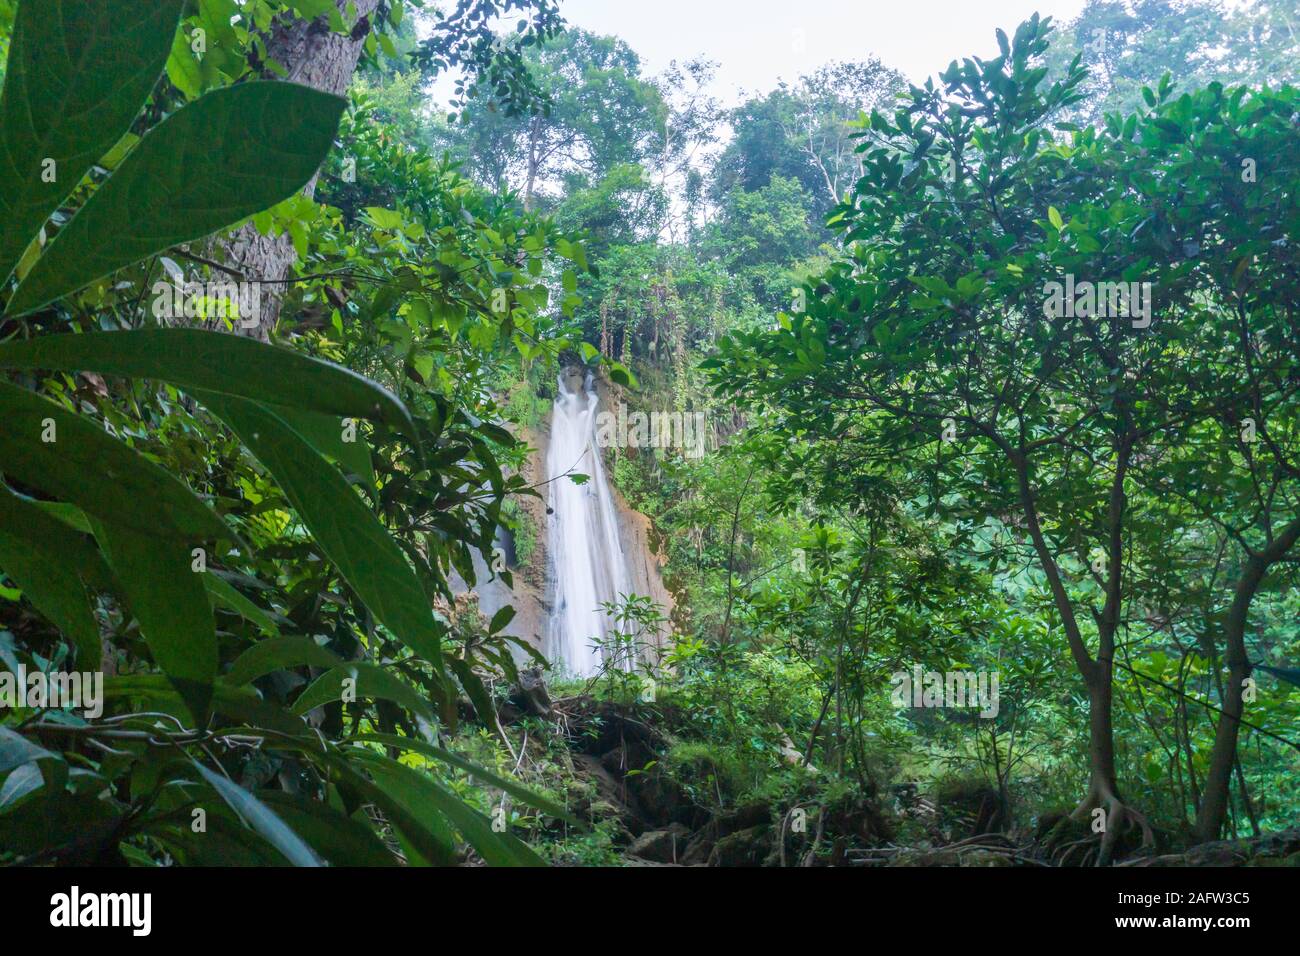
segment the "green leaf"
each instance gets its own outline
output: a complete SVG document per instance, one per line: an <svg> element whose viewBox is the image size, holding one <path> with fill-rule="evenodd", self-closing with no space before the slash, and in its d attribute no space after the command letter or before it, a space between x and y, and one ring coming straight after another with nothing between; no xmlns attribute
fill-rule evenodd
<svg viewBox="0 0 1300 956"><path fill-rule="evenodd" d="M29 502L69 527L84 534L94 534L89 519L83 510L74 505L62 502L33 500Z"/></svg>
<svg viewBox="0 0 1300 956"><path fill-rule="evenodd" d="M432 723L436 718L432 705L409 684L382 668L365 662L343 662L314 681L294 702L292 710L295 714L302 715L319 706L342 699L345 679L355 680L354 690L357 698L374 698L390 700Z"/></svg>
<svg viewBox="0 0 1300 956"><path fill-rule="evenodd" d="M282 708L264 699L256 689L248 686L234 687L218 679L214 687L213 708L216 713L248 726L275 730L284 735L281 739L297 735L311 740L315 746L319 746L319 739L301 720Z"/></svg>
<svg viewBox="0 0 1300 956"><path fill-rule="evenodd" d="M184 242L202 238L269 207L297 192L316 172L331 146L345 103L343 99L288 82L247 82L216 90L178 111L149 133L57 236L15 293L6 311L13 316L30 312L136 261Z"/></svg>
<svg viewBox="0 0 1300 956"><path fill-rule="evenodd" d="M187 821L179 824L167 822L167 818L145 818L140 829L164 846L180 865L192 867L285 867L288 861L256 834L241 824L235 815L215 812L208 815L205 832L195 834Z"/></svg>
<svg viewBox="0 0 1300 956"><path fill-rule="evenodd" d="M363 734L358 736L357 740L375 742L404 751L416 753L428 758L450 765L471 775L482 783L496 788L513 796L522 803L539 810L555 818L577 826L583 825L563 807L544 797L540 796L516 781L500 776L473 762L433 744L406 737L383 734Z"/></svg>
<svg viewBox="0 0 1300 956"><path fill-rule="evenodd" d="M442 865L452 862L455 856L452 834L445 821L423 797L407 775L394 772L395 763L368 749L355 748L347 751L347 756L333 755L326 758L329 765L339 773L343 780L380 808L400 839L408 859L416 863ZM365 767L373 779L368 778L353 767L354 763Z"/></svg>
<svg viewBox="0 0 1300 956"><path fill-rule="evenodd" d="M351 754L366 766L376 777L376 782L387 790L399 794L408 807L418 807L427 813L430 808L445 817L490 865L511 866L541 866L546 865L527 846L509 834L494 832L488 819L465 803L429 776L372 751L354 750Z"/></svg>
<svg viewBox="0 0 1300 956"><path fill-rule="evenodd" d="M312 867L321 865L321 861L306 843L283 822L272 810L250 793L227 778L215 773L197 762L192 762L203 777L247 825L283 854L290 863L296 866Z"/></svg>
<svg viewBox="0 0 1300 956"><path fill-rule="evenodd" d="M6 475L80 507L86 513L125 528L156 535L173 535L195 542L219 539L236 540L236 535L177 478L112 437L91 422L27 390L0 381L0 464Z"/></svg>
<svg viewBox="0 0 1300 956"><path fill-rule="evenodd" d="M399 213L382 207L366 207L365 211L369 217L379 228L389 231L400 230L404 224L403 216Z"/></svg>
<svg viewBox="0 0 1300 956"><path fill-rule="evenodd" d="M77 649L77 665L86 670L98 670L101 662L101 647L99 633L84 584L77 570L100 562L98 554L87 540L39 507L20 498L0 485L0 569L20 587L31 602L71 639Z"/></svg>
<svg viewBox="0 0 1300 956"><path fill-rule="evenodd" d="M305 636L284 636L261 641L237 658L226 678L226 683L236 686L246 684L257 678L279 670L306 665L330 668L342 665L341 659L331 651Z"/></svg>
<svg viewBox="0 0 1300 956"><path fill-rule="evenodd" d="M104 522L97 522L96 535L155 660L185 702L198 724L206 723L219 661L215 626L202 574L191 569L193 560L188 543L172 537L158 537Z"/></svg>
<svg viewBox="0 0 1300 956"><path fill-rule="evenodd" d="M219 679L213 686L212 707L214 712L246 726L277 730L283 743L292 738L300 738L314 748L319 748L319 738L301 719L262 698L255 688L244 686L233 686ZM144 705L142 709L166 711L184 717L182 710L184 703L170 682L162 674L135 674L106 677L104 684L105 700L130 700Z"/></svg>
<svg viewBox="0 0 1300 956"><path fill-rule="evenodd" d="M454 655L450 655L447 659L448 666L454 673L470 700L479 719L490 727L504 739L504 732L500 726L498 716L490 695L482 681L475 673L468 662Z"/></svg>
<svg viewBox="0 0 1300 956"><path fill-rule="evenodd" d="M36 763L30 762L18 767L8 774L0 788L0 812L7 812L26 797L40 789L45 783L40 767Z"/></svg>
<svg viewBox="0 0 1300 956"><path fill-rule="evenodd" d="M7 281L22 254L48 218L75 189L92 165L114 146L138 114L162 72L183 7L183 0L163 0L143 5L135 0L22 0L15 16L0 111L0 278L0 283Z"/></svg>
<svg viewBox="0 0 1300 956"><path fill-rule="evenodd" d="M1048 212L1048 218L1052 225L1058 232L1062 230L1064 226L1063 218L1058 210L1054 207L1049 207Z"/></svg>
<svg viewBox="0 0 1300 956"><path fill-rule="evenodd" d="M431 603L400 547L338 471L328 466L306 440L270 409L241 399L198 393L199 400L226 422L275 479L323 551L379 621L420 656L441 669L440 631L431 612Z"/></svg>
<svg viewBox="0 0 1300 956"><path fill-rule="evenodd" d="M38 760L53 758L54 754L31 742L16 732L0 725L0 774L6 773L24 764Z"/></svg>
<svg viewBox="0 0 1300 956"><path fill-rule="evenodd" d="M494 634L506 627L512 621L516 614L515 608L510 605L505 605L496 612L491 620L489 627L489 633Z"/></svg>
<svg viewBox="0 0 1300 956"><path fill-rule="evenodd" d="M213 599L275 637L279 637L279 629L273 618L264 610L236 589L229 582L215 574L210 572L203 575L203 580L205 587Z"/></svg>
<svg viewBox="0 0 1300 956"><path fill-rule="evenodd" d="M376 383L344 367L236 335L196 329L170 328L116 332L51 335L0 345L0 367L67 371L89 371L110 375L161 380L185 389L197 389L292 407L300 414L314 413L383 421L413 438L416 431L407 408L393 394Z"/></svg>
<svg viewBox="0 0 1300 956"><path fill-rule="evenodd" d="M187 101L199 98L203 88L203 72L199 61L191 46L191 37L182 30L176 32L165 67L167 76L174 86L183 93Z"/></svg>
<svg viewBox="0 0 1300 956"><path fill-rule="evenodd" d="M0 816L0 844L6 851L23 856L50 853L67 847L74 849L80 858L94 858L102 848L112 843L122 824L121 812L114 803L88 793L75 794L45 786L45 799L28 799Z"/></svg>
<svg viewBox="0 0 1300 956"><path fill-rule="evenodd" d="M359 818L346 816L327 804L277 791L269 791L260 795L261 801L266 805L328 863L333 866L395 866L397 862L393 855L369 826Z"/></svg>
<svg viewBox="0 0 1300 956"><path fill-rule="evenodd" d="M618 362L609 362L609 374L612 381L624 387L633 388L637 388L637 380L634 374L622 364Z"/></svg>
<svg viewBox="0 0 1300 956"><path fill-rule="evenodd" d="M373 488L377 482L368 446L355 421L350 423L351 442L344 439L344 420L331 415L324 415L278 405L271 409L283 419L320 454L343 466L345 471L361 479L369 487Z"/></svg>

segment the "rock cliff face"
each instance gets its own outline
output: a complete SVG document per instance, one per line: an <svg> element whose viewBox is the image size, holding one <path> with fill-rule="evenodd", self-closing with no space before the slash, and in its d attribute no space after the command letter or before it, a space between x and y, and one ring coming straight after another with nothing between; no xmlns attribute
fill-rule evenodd
<svg viewBox="0 0 1300 956"><path fill-rule="evenodd" d="M524 642L541 653L550 615L546 596L548 560L546 534L545 474L544 469L547 433L545 427L538 432L528 431L519 436L533 448L521 471L529 485L539 486L543 501L526 496L518 501L536 542L526 563L520 564L516 544L512 537L504 533L499 545L505 553L513 579L513 589L491 574L487 563L475 552L473 561L477 582L472 589L478 596L479 610L489 620L503 606L512 605L517 613L503 632ZM453 571L451 581L452 590L458 594L470 590L465 581ZM515 660L521 664L526 654L516 649Z"/></svg>

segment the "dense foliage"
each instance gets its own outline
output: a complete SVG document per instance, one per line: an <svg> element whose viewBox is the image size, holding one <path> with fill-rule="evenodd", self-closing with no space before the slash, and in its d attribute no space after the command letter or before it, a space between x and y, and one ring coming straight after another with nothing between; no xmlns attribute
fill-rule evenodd
<svg viewBox="0 0 1300 956"><path fill-rule="evenodd" d="M1300 641L1293 584L1300 539L1297 381L1300 94L1289 82L1298 47L1287 4L1092 0L1062 29L1037 16L919 86L874 57L828 65L727 109L710 95L713 65L700 59L648 76L631 41L564 27L551 0L462 0L443 13L411 0L0 1L3 46L0 370L0 675L104 674L102 714L27 698L0 708L0 862L175 864L617 863L625 853L716 863L871 862L997 833L986 852L1079 864L1278 830L1295 824ZM643 665L537 691L547 661L510 627L515 608L480 615L473 587L544 587L546 481L536 466L557 364L590 366L610 402L704 416L704 449L613 447L603 451L619 495L647 517L674 608L632 594L611 608ZM348 54L343 97L312 87L323 48ZM289 259L283 280L248 266L275 244ZM943 698L952 674L984 683L959 705ZM431 83L455 75L451 107L431 102Z"/></svg>

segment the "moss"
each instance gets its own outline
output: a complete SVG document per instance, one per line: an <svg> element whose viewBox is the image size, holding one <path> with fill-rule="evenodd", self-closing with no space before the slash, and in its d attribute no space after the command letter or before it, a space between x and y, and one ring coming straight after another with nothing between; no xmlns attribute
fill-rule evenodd
<svg viewBox="0 0 1300 956"><path fill-rule="evenodd" d="M663 762L668 772L690 792L699 803L721 803L733 798L743 790L746 780L743 763L735 754L716 744L699 742L683 742L673 746L665 756Z"/></svg>
<svg viewBox="0 0 1300 956"><path fill-rule="evenodd" d="M511 530L516 564L520 568L529 567L537 549L538 538L536 524L515 498L509 498L503 503L502 514Z"/></svg>

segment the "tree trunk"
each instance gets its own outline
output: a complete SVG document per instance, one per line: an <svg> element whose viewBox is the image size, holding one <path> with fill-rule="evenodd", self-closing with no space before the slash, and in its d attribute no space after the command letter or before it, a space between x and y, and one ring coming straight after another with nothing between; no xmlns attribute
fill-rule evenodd
<svg viewBox="0 0 1300 956"><path fill-rule="evenodd" d="M1009 451L1010 458L1016 470L1023 515L1039 562L1051 589L1054 603L1062 622L1076 667L1083 678L1090 700L1090 793L1076 811L1078 815L1117 796L1111 713L1113 630L1104 629L1116 620L1120 585L1117 563L1108 585L1108 603L1104 614L1098 660L1092 658L1080 631L1072 602L1060 574L1060 570L1043 532L1032 488L1027 460L1021 452Z"/></svg>
<svg viewBox="0 0 1300 956"><path fill-rule="evenodd" d="M1262 552L1250 556L1238 579L1225 625L1226 658L1229 672L1223 699L1223 713L1218 723L1203 795L1194 828L1199 840L1206 842L1218 839L1226 818L1229 804L1231 779L1236 761L1240 722L1244 708L1244 685L1251 672L1244 636L1248 623L1250 606L1271 565L1282 559L1300 541L1300 519L1288 525Z"/></svg>
<svg viewBox="0 0 1300 956"><path fill-rule="evenodd" d="M1198 840L1206 842L1218 839L1226 818L1232 770L1235 762L1240 719L1243 712L1243 686L1250 673L1244 638L1250 602L1267 568L1261 556L1252 556L1239 578L1225 627L1225 643L1227 651L1228 677L1222 701L1222 713L1217 728L1204 790L1195 825Z"/></svg>
<svg viewBox="0 0 1300 956"><path fill-rule="evenodd" d="M540 163L540 130L542 119L534 115L529 125L529 138L527 158L527 172L523 203L526 211L533 211L535 207L535 192Z"/></svg>
<svg viewBox="0 0 1300 956"><path fill-rule="evenodd" d="M1061 576L1060 569L1043 532L1030 477L1029 462L1022 450L1014 449L991 429L984 431L1006 452L1016 471L1023 514L1029 534L1062 621L1070 649L1089 696L1089 791L1071 815L1076 820L1089 820L1097 808L1104 812L1104 832L1097 858L1098 865L1109 865L1120 832L1133 823L1141 828L1144 846L1155 841L1145 816L1121 802L1115 765L1112 714L1114 637L1119 625L1123 592L1122 536L1125 501L1123 486L1130 448L1126 442L1119 444L1118 463L1110 494L1107 558L1106 603L1098 620L1098 654L1093 659L1080 631L1073 604Z"/></svg>
<svg viewBox="0 0 1300 956"><path fill-rule="evenodd" d="M361 55L364 41L371 28L370 18L378 7L380 0L336 0L345 17L349 5L353 5L359 17L350 34L332 33L324 17L309 21L288 17L275 25L267 39L268 56L287 70L287 80L337 95L346 94ZM258 327L244 330L246 334L265 340L278 319L284 284L296 260L296 253L289 235L264 236L249 222L226 238L218 240L219 258L250 282L260 283L260 319ZM314 197L317 176L304 187L304 196Z"/></svg>
<svg viewBox="0 0 1300 956"><path fill-rule="evenodd" d="M1113 700L1113 679L1110 666L1098 662L1086 681L1089 699L1089 725L1090 795L1099 806L1107 799L1117 799L1119 795L1115 764L1112 720Z"/></svg>

